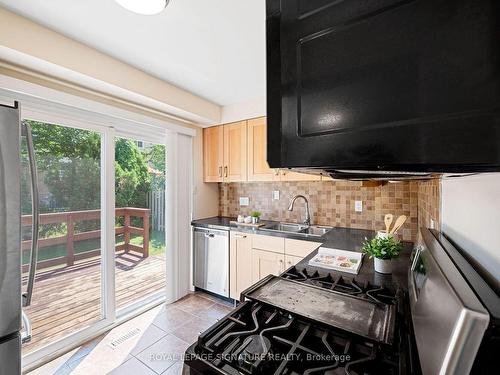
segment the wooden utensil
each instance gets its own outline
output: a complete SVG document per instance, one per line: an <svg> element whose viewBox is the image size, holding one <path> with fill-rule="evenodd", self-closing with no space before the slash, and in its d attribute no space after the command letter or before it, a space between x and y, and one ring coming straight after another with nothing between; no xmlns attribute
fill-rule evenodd
<svg viewBox="0 0 500 375"><path fill-rule="evenodd" d="M395 223L394 226L390 232L390 234L393 234L397 232L403 225L407 219L407 217L406 215L402 215L397 218Z"/></svg>
<svg viewBox="0 0 500 375"><path fill-rule="evenodd" d="M384 216L384 221L386 228L386 233L389 233L390 227L393 221L393 215L389 213Z"/></svg>

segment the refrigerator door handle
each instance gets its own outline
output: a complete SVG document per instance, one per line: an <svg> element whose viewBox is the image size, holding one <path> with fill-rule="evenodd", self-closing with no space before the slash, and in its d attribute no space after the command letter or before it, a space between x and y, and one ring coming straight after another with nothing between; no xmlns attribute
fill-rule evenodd
<svg viewBox="0 0 500 375"><path fill-rule="evenodd" d="M38 252L39 221L39 202L38 179L34 148L31 127L27 124L23 122L22 129L22 133L26 136L29 164L31 176L32 204L32 212L33 216L32 221L32 241L27 289L22 298L23 303L23 307L30 306L33 292L36 271Z"/></svg>
<svg viewBox="0 0 500 375"><path fill-rule="evenodd" d="M32 328L31 323L27 315L23 310L22 312L22 317L23 329L21 332L21 342L22 344L30 342L32 338Z"/></svg>

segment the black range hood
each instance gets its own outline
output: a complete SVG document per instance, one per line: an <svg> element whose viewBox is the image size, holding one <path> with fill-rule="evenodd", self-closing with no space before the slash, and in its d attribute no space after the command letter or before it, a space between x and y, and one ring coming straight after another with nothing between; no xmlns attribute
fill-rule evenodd
<svg viewBox="0 0 500 375"><path fill-rule="evenodd" d="M267 0L267 78L268 162L272 168L291 168L326 173L338 178L362 179L366 178L385 179L429 178L443 174L472 173L500 171L500 2L493 0L419 0L410 1L378 0L363 1L358 0Z"/></svg>

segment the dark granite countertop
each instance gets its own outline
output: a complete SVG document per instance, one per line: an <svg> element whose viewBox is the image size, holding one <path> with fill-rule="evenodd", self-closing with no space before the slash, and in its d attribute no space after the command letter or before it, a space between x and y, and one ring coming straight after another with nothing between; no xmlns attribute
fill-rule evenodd
<svg viewBox="0 0 500 375"><path fill-rule="evenodd" d="M362 245L366 238L370 239L375 236L375 232L370 230L336 227L322 237L312 236L306 236L289 233L277 232L260 229L254 229L249 227L233 225L229 222L236 219L228 217L212 217L210 218L193 220L192 225L196 227L201 227L214 229L235 230L242 232L288 238L321 243L325 247L361 252ZM348 278L354 278L359 282L369 282L375 285L383 285L389 287L400 287L406 290L407 288L408 269L410 261L410 257L413 247L413 242L403 242L404 249L399 258L393 260L393 273L390 275L381 274L374 271L373 260L365 256L359 274L355 275L333 270L322 270L327 273L338 274ZM308 256L303 259L297 266L299 268L314 269L308 266L308 261L317 253L317 249ZM264 224L270 224L275 223L274 221L263 221Z"/></svg>

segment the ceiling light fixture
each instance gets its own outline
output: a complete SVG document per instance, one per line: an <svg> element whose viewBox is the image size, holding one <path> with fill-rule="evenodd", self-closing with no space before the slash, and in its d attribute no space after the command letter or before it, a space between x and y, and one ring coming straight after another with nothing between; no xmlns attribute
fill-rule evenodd
<svg viewBox="0 0 500 375"><path fill-rule="evenodd" d="M154 15L159 13L163 11L166 7L169 4L170 0L114 0L121 6L130 11L143 15Z"/></svg>

